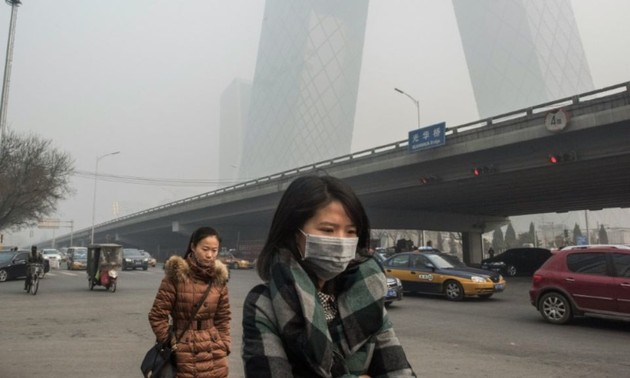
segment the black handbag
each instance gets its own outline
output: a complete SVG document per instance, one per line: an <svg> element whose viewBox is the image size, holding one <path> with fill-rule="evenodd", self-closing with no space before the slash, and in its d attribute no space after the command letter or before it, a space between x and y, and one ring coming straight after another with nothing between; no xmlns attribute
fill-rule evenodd
<svg viewBox="0 0 630 378"><path fill-rule="evenodd" d="M165 343L157 342L146 354L141 364L141 369L145 378L151 377L152 378L174 378L176 375L176 363L172 348Z"/></svg>
<svg viewBox="0 0 630 378"><path fill-rule="evenodd" d="M175 378L177 371L174 350L170 347L170 338L165 343L157 342L149 349L141 363L141 370L145 378ZM176 335L175 344L177 344L189 326L191 322L195 317L201 305L207 297L211 288L210 282L201 300L195 305L191 316L182 330L179 335ZM170 328L168 333L175 334L174 328Z"/></svg>

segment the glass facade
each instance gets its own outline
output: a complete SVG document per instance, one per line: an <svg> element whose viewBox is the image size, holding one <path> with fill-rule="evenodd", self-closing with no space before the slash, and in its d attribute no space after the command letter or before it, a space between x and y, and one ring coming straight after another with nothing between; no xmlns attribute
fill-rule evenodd
<svg viewBox="0 0 630 378"><path fill-rule="evenodd" d="M350 153L368 7L369 2L364 0L267 0L264 15L246 130L243 136L243 152L238 176L244 180L251 179Z"/></svg>
<svg viewBox="0 0 630 378"><path fill-rule="evenodd" d="M221 96L220 103L219 159L219 176L223 185L221 186L228 186L239 182L238 176L242 153L242 143L250 101L252 84L248 81L236 79L224 90Z"/></svg>
<svg viewBox="0 0 630 378"><path fill-rule="evenodd" d="M454 7L460 34L480 117L484 118L592 90L593 82L581 42L570 0L453 0Z"/></svg>

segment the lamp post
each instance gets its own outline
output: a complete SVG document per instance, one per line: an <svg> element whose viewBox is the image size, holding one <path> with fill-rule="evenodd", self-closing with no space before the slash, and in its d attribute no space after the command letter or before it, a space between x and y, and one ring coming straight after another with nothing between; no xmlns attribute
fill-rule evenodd
<svg viewBox="0 0 630 378"><path fill-rule="evenodd" d="M0 147L4 140L6 132L6 120L9 92L9 88L11 72L15 31L17 16L17 7L21 4L21 0L5 0L6 3L12 7L10 22L5 65L4 70L4 76L2 90L2 94L0 100Z"/></svg>
<svg viewBox="0 0 630 378"><path fill-rule="evenodd" d="M94 244L94 235L95 217L96 197L97 189L98 173L98 169L99 161L105 157L115 155L120 153L120 151L116 151L102 155L97 157L96 162L94 180L93 201L92 212L92 216L91 239L91 244Z"/></svg>
<svg viewBox="0 0 630 378"><path fill-rule="evenodd" d="M417 109L417 117L418 123L418 127L419 129L421 124L420 121L420 114L419 101L407 93L398 88L394 88L395 91L404 95L411 99L414 103Z"/></svg>
<svg viewBox="0 0 630 378"><path fill-rule="evenodd" d="M417 123L418 121L417 128L419 129L421 124L420 119L420 114L419 101L409 94L405 92L398 88L394 88L395 91L404 95L411 99L414 103L417 109ZM419 236L421 239L420 243L423 247L424 246L426 242L425 230L421 230L421 234Z"/></svg>

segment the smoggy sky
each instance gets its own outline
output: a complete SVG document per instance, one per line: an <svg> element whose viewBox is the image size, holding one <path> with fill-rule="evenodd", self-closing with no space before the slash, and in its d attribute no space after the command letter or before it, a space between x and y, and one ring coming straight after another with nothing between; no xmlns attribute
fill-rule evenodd
<svg viewBox="0 0 630 378"><path fill-rule="evenodd" d="M121 154L100 159L99 174L158 179L145 185L99 180L95 215L96 223L231 184L218 182L218 155L219 101L222 92L234 78L253 80L264 5L263 0L190 0L186 1L146 0L120 1L24 0L18 12L7 121L8 128L20 132L31 132L53 141L54 146L72 154L77 171L94 173L97 157L115 151ZM395 86L419 99L422 125L445 121L450 126L477 120L478 116L451 1L441 0L370 0L352 150L357 151L405 139L408 131L417 126L416 107L410 99L394 91ZM573 8L596 89L630 80L630 45L630 0L572 0ZM50 217L74 222L75 230L91 227L94 179L84 175L71 178L75 194L59 204L58 212ZM51 237L51 230L35 230L12 234L12 244L26 244ZM3 2L0 6L0 39L4 58L11 8ZM167 186L162 180L205 180L204 186ZM614 221L627 218L628 211L614 210ZM590 222L610 223L614 222L603 216Z"/></svg>

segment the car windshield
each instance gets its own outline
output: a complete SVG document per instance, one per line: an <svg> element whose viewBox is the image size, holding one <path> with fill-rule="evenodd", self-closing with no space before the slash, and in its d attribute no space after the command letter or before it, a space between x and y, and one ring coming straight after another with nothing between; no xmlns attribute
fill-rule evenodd
<svg viewBox="0 0 630 378"><path fill-rule="evenodd" d="M125 257L144 257L143 255L139 250L135 249L124 249L123 253Z"/></svg>
<svg viewBox="0 0 630 378"><path fill-rule="evenodd" d="M10 261L14 254L13 252L1 252L0 255L0 262L3 263Z"/></svg>
<svg viewBox="0 0 630 378"><path fill-rule="evenodd" d="M427 254L426 256L433 265L437 268L441 269L454 268L455 266L448 261L442 257L438 255L433 255Z"/></svg>
<svg viewBox="0 0 630 378"><path fill-rule="evenodd" d="M74 255L74 260L87 260L87 254L85 253L79 252L75 252Z"/></svg>

